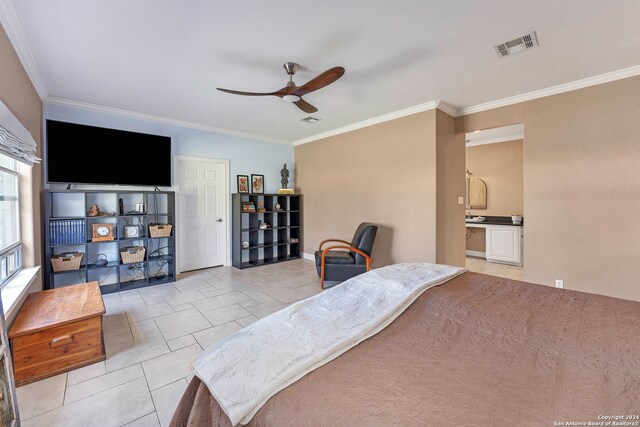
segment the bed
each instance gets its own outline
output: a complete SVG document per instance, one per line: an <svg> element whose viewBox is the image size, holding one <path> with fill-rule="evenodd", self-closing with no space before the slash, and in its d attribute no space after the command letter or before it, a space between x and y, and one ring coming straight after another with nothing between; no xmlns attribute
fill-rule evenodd
<svg viewBox="0 0 640 427"><path fill-rule="evenodd" d="M250 420L249 426L320 425L380 426L397 425L505 425L536 426L571 421L597 422L610 415L635 415L640 413L640 302L631 301L532 284L470 272L466 272L439 286L426 290L389 326L326 364L314 370L271 397ZM170 426L224 427L232 424L204 383L194 376L176 410Z"/></svg>

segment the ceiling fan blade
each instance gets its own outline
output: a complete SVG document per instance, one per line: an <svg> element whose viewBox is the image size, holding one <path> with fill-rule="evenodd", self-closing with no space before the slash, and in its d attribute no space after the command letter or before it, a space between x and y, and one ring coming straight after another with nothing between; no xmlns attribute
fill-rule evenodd
<svg viewBox="0 0 640 427"><path fill-rule="evenodd" d="M220 88L217 88L217 90L227 93L239 95L252 96L267 96L271 95L278 96L282 96L278 93L282 92L280 91L269 93L261 93L247 92L232 90Z"/></svg>
<svg viewBox="0 0 640 427"><path fill-rule="evenodd" d="M301 98L301 99L293 103L299 108L303 111L307 113L314 113L318 111L318 109Z"/></svg>
<svg viewBox="0 0 640 427"><path fill-rule="evenodd" d="M342 67L333 67L319 75L303 85L297 88L293 93L294 95L302 96L306 94L320 89L334 82L340 78L345 73L345 69Z"/></svg>

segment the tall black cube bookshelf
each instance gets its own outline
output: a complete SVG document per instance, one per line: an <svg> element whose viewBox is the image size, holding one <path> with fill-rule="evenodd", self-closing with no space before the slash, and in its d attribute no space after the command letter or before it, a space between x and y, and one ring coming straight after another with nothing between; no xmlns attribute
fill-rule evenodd
<svg viewBox="0 0 640 427"><path fill-rule="evenodd" d="M86 282L97 281L103 294L139 288L158 284L174 282L176 278L175 219L175 193L163 191L55 190L46 190L44 220L45 289L52 289ZM53 272L51 257L70 252L83 252L79 270ZM145 248L144 260L124 265L120 253L121 249L139 245ZM114 240L92 241L93 224L111 224ZM171 234L166 237L151 237L150 224L172 224ZM95 203L101 211L116 214L107 216L88 216L88 210ZM125 236L126 226L133 226L139 230L136 236ZM106 266L96 262L99 258L107 260ZM123 210L121 215L119 199L123 200ZM140 204L145 208L141 211L137 209Z"/></svg>
<svg viewBox="0 0 640 427"><path fill-rule="evenodd" d="M235 193L232 197L232 214L233 218L232 237L232 263L234 267L241 269L271 264L302 258L303 217L302 202L302 194L257 194ZM247 203L252 203L255 208L255 212L250 212L242 208ZM267 223L269 228L261 228L260 223ZM263 205L263 212L259 210Z"/></svg>

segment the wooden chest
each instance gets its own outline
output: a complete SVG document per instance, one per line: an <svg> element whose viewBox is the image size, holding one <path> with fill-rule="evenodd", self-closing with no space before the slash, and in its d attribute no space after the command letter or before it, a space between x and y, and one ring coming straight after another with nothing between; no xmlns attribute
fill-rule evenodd
<svg viewBox="0 0 640 427"><path fill-rule="evenodd" d="M12 344L15 383L19 386L100 361L106 358L102 334L102 317L105 310L97 281L89 283L34 293L28 296L9 333Z"/></svg>

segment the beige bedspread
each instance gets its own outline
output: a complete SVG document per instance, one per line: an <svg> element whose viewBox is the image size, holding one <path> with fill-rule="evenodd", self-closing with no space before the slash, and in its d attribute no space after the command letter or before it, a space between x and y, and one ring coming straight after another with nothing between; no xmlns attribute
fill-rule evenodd
<svg viewBox="0 0 640 427"><path fill-rule="evenodd" d="M249 426L349 425L354 426L425 425L490 425L553 426L555 422L580 421L599 421L599 416L640 414L640 303L514 281L475 273L465 273L443 285L427 291L387 328L273 396L258 412ZM230 426L229 421L203 384L195 377L182 398L171 426Z"/></svg>

